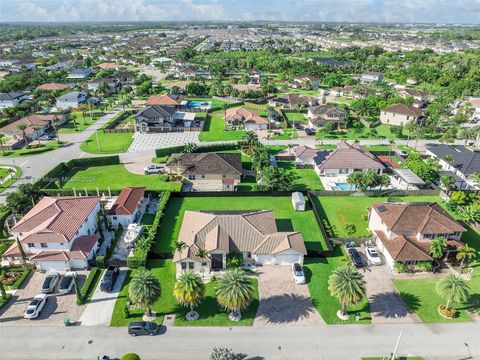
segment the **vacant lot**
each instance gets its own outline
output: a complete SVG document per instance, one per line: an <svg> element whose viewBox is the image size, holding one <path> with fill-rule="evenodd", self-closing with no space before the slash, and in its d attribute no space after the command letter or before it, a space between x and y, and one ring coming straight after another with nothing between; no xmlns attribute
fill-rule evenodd
<svg viewBox="0 0 480 360"><path fill-rule="evenodd" d="M69 114L68 113L69 119L66 123L62 125L60 129L58 130L60 134L65 133L72 133L82 131L84 130L97 121L102 115L100 112L93 112L91 116L88 112L84 114L81 112L73 112Z"/></svg>
<svg viewBox="0 0 480 360"><path fill-rule="evenodd" d="M91 135L85 142L80 145L80 149L88 153L99 154L112 154L126 152L130 145L133 140L133 133L104 133L103 130L98 130L95 134Z"/></svg>
<svg viewBox="0 0 480 360"><path fill-rule="evenodd" d="M303 212L294 212L292 206L290 197L214 197L170 198L166 211L161 223L153 249L154 252L161 253L173 253L175 241L177 240L185 210L191 210L196 211L201 210L205 211L210 210L273 210L279 231L300 231L303 236L307 249L316 251L326 249L326 244L320 232L320 230L310 206L307 206L307 211Z"/></svg>

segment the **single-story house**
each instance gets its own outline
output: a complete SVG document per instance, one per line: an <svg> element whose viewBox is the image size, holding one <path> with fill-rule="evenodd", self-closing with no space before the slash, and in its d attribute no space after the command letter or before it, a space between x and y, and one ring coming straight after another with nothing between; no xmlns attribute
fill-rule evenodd
<svg viewBox="0 0 480 360"><path fill-rule="evenodd" d="M10 234L16 239L15 243L3 254L2 259L14 264L22 262L21 254L17 244L22 247L28 261L40 269L46 271L52 270L63 271L71 269L85 269L89 267L88 263L95 258L100 237L98 233L97 215L100 211L100 197L88 196L76 197L72 196L62 197L55 197L45 196L32 209L9 230Z"/></svg>
<svg viewBox="0 0 480 360"><path fill-rule="evenodd" d="M53 114L32 114L24 117L8 124L0 129L0 131L7 135L16 137L18 139L23 141L24 132L17 128L21 124L28 125L24 131L28 141L32 141L45 134L49 130L51 129L54 124L61 124L65 123L66 119L65 115L61 114L51 115Z"/></svg>
<svg viewBox="0 0 480 360"><path fill-rule="evenodd" d="M273 98L269 100L269 106L275 107L279 107L289 109L303 107L308 108L306 107L317 105L318 103L318 99L313 97L299 94L284 94Z"/></svg>
<svg viewBox="0 0 480 360"><path fill-rule="evenodd" d="M462 234L467 230L436 203L374 203L369 213L369 228L374 235L377 246L385 257L387 265L392 269L395 262L401 262L411 266L420 261L432 261L433 259L429 253L430 242L436 238L441 237L446 238L448 246L447 254L455 252L457 248L463 245L460 241Z"/></svg>
<svg viewBox="0 0 480 360"><path fill-rule="evenodd" d="M411 121L421 123L423 119L424 115L423 111L420 109L411 105L405 104L395 104L380 110L380 122L383 124L402 126L406 124Z"/></svg>
<svg viewBox="0 0 480 360"><path fill-rule="evenodd" d="M122 190L112 206L108 211L107 215L109 221L112 226L117 227L121 225L125 230L129 224L136 223L143 215L148 201L148 197L145 197L145 187L127 187Z"/></svg>
<svg viewBox="0 0 480 360"><path fill-rule="evenodd" d="M347 112L343 109L332 105L318 105L309 107L307 111L307 115L309 126L315 129L322 127L326 122L333 122L339 128L346 127L346 122L345 124Z"/></svg>
<svg viewBox="0 0 480 360"><path fill-rule="evenodd" d="M362 83L366 83L379 82L383 80L383 74L380 72L366 71L361 75L360 80Z"/></svg>
<svg viewBox="0 0 480 360"><path fill-rule="evenodd" d="M102 83L106 83L112 93L117 93L121 90L122 86L121 82L117 79L96 79L87 82L87 89L93 91L97 91L97 90Z"/></svg>
<svg viewBox="0 0 480 360"><path fill-rule="evenodd" d="M166 164L165 169L168 173L180 175L184 176L186 183L194 190L214 190L233 191L240 182L243 172L241 157L239 153L184 153L180 154L175 154L171 155Z"/></svg>
<svg viewBox="0 0 480 360"><path fill-rule="evenodd" d="M462 145L434 144L426 144L426 154L434 158L436 158L443 169L452 172L465 181L465 185L460 187L467 187L473 189L478 189L479 187L475 182L473 175L480 172L480 151L472 151Z"/></svg>
<svg viewBox="0 0 480 360"><path fill-rule="evenodd" d="M80 105L87 103L87 94L82 92L74 91L63 95L57 98L56 103L56 107L60 109L71 109L76 108Z"/></svg>
<svg viewBox="0 0 480 360"><path fill-rule="evenodd" d="M225 111L225 129L232 129L236 127L241 127L248 131L263 130L267 130L269 127L269 120L265 117L260 116L257 110L244 108L245 107L238 107L236 108L230 108Z"/></svg>
<svg viewBox="0 0 480 360"><path fill-rule="evenodd" d="M172 107L179 108L183 101L184 101L184 96L182 95L168 94L157 94L159 95L154 95L150 97L149 98L144 105L149 106L156 105L163 106L167 106Z"/></svg>
<svg viewBox="0 0 480 360"><path fill-rule="evenodd" d="M276 223L273 211L269 210L259 211L231 212L225 211L221 212L205 211L185 211L183 220L179 234L178 241L187 244L182 250L174 253L173 261L176 265L177 276L185 271L190 270L209 273L213 271L226 269L226 258L229 253L236 252L242 253L244 264L257 264L290 265L294 263L303 263L303 258L307 253L301 232L279 232ZM203 258L198 256L199 250L205 250L209 256Z"/></svg>
<svg viewBox="0 0 480 360"><path fill-rule="evenodd" d="M0 93L0 109L2 109L18 105L18 104L24 100L28 99L28 97L24 92L18 91L19 92Z"/></svg>
<svg viewBox="0 0 480 360"><path fill-rule="evenodd" d="M325 157L328 152L324 150L320 150L306 146L307 145L300 145L293 148L293 153L295 157L295 162L296 166L301 167L314 167L319 156L321 157Z"/></svg>

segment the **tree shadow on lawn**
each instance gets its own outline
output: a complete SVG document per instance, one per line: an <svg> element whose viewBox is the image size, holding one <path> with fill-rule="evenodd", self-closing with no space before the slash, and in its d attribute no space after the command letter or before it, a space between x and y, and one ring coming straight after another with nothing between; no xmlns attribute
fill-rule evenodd
<svg viewBox="0 0 480 360"><path fill-rule="evenodd" d="M406 293L401 294L400 298L396 292L386 292L384 293L376 294L369 299L370 303L370 307L377 316L385 318L402 318L412 313L420 307L420 300L418 296L412 294ZM399 306L392 306L397 305Z"/></svg>
<svg viewBox="0 0 480 360"><path fill-rule="evenodd" d="M273 296L261 300L259 308L255 317L265 318L269 322L275 324L282 324L294 322L307 317L311 314L316 312L315 308L312 303L309 297L293 294L284 294Z"/></svg>
<svg viewBox="0 0 480 360"><path fill-rule="evenodd" d="M174 233L174 229L182 214L180 213L184 200L183 198L173 198L169 200L169 201L164 215L161 220L159 228L155 237L155 243L154 241L153 251L156 253L170 252L174 250L174 245L176 238L173 237L179 235Z"/></svg>

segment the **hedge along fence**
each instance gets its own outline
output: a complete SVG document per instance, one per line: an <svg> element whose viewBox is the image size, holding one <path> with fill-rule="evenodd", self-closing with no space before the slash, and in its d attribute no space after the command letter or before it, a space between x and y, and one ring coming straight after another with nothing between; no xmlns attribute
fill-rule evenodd
<svg viewBox="0 0 480 360"><path fill-rule="evenodd" d="M137 245L134 250L133 256L129 256L127 260L127 266L131 269L135 269L141 267L145 267L147 262L148 256L152 245L155 240L159 225L163 216L168 202L171 194L169 191L165 191L157 207L157 209L153 223L149 229L147 234L141 238L137 240Z"/></svg>
<svg viewBox="0 0 480 360"><path fill-rule="evenodd" d="M241 148L240 142L224 142L226 143L206 144L204 145L198 143L197 148L194 152L196 153L221 151L238 150ZM155 150L156 157L162 157L169 156L176 153L180 153L184 151L185 146L177 146L173 147L161 148Z"/></svg>
<svg viewBox="0 0 480 360"><path fill-rule="evenodd" d="M83 168L99 166L114 165L120 164L120 159L118 155L113 156L95 157L87 158L83 158L73 159L67 162L63 162L57 165L36 182L35 184L42 188L46 188L51 183L61 178L64 173L73 169L74 168Z"/></svg>
<svg viewBox="0 0 480 360"><path fill-rule="evenodd" d="M311 191L312 194L316 196L337 196L341 197L350 196L355 196L378 197L392 197L399 196L397 197L408 196L429 196L440 195L440 189L436 189L434 190L371 190L363 192L353 190L345 191Z"/></svg>

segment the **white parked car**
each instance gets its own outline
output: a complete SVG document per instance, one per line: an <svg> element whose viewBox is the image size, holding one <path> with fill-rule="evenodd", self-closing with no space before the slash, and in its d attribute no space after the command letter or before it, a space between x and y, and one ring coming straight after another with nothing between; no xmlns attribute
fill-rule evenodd
<svg viewBox="0 0 480 360"><path fill-rule="evenodd" d="M302 266L298 263L294 263L293 265L292 263L292 271L294 278L295 283L298 284L305 284L306 282Z"/></svg>
<svg viewBox="0 0 480 360"><path fill-rule="evenodd" d="M37 318L40 314L46 303L48 298L46 294L37 294L32 300L27 307L24 313L24 318L29 319Z"/></svg>
<svg viewBox="0 0 480 360"><path fill-rule="evenodd" d="M382 263L381 259L376 249L370 246L366 248L366 255L369 262L373 265L381 265Z"/></svg>
<svg viewBox="0 0 480 360"><path fill-rule="evenodd" d="M152 174L159 174L163 172L163 166L157 165L151 165L144 168L144 173L145 175Z"/></svg>
<svg viewBox="0 0 480 360"><path fill-rule="evenodd" d="M68 272L62 279L60 282L59 288L58 290L60 294L66 294L70 293L74 286L74 278L78 275L74 272Z"/></svg>

